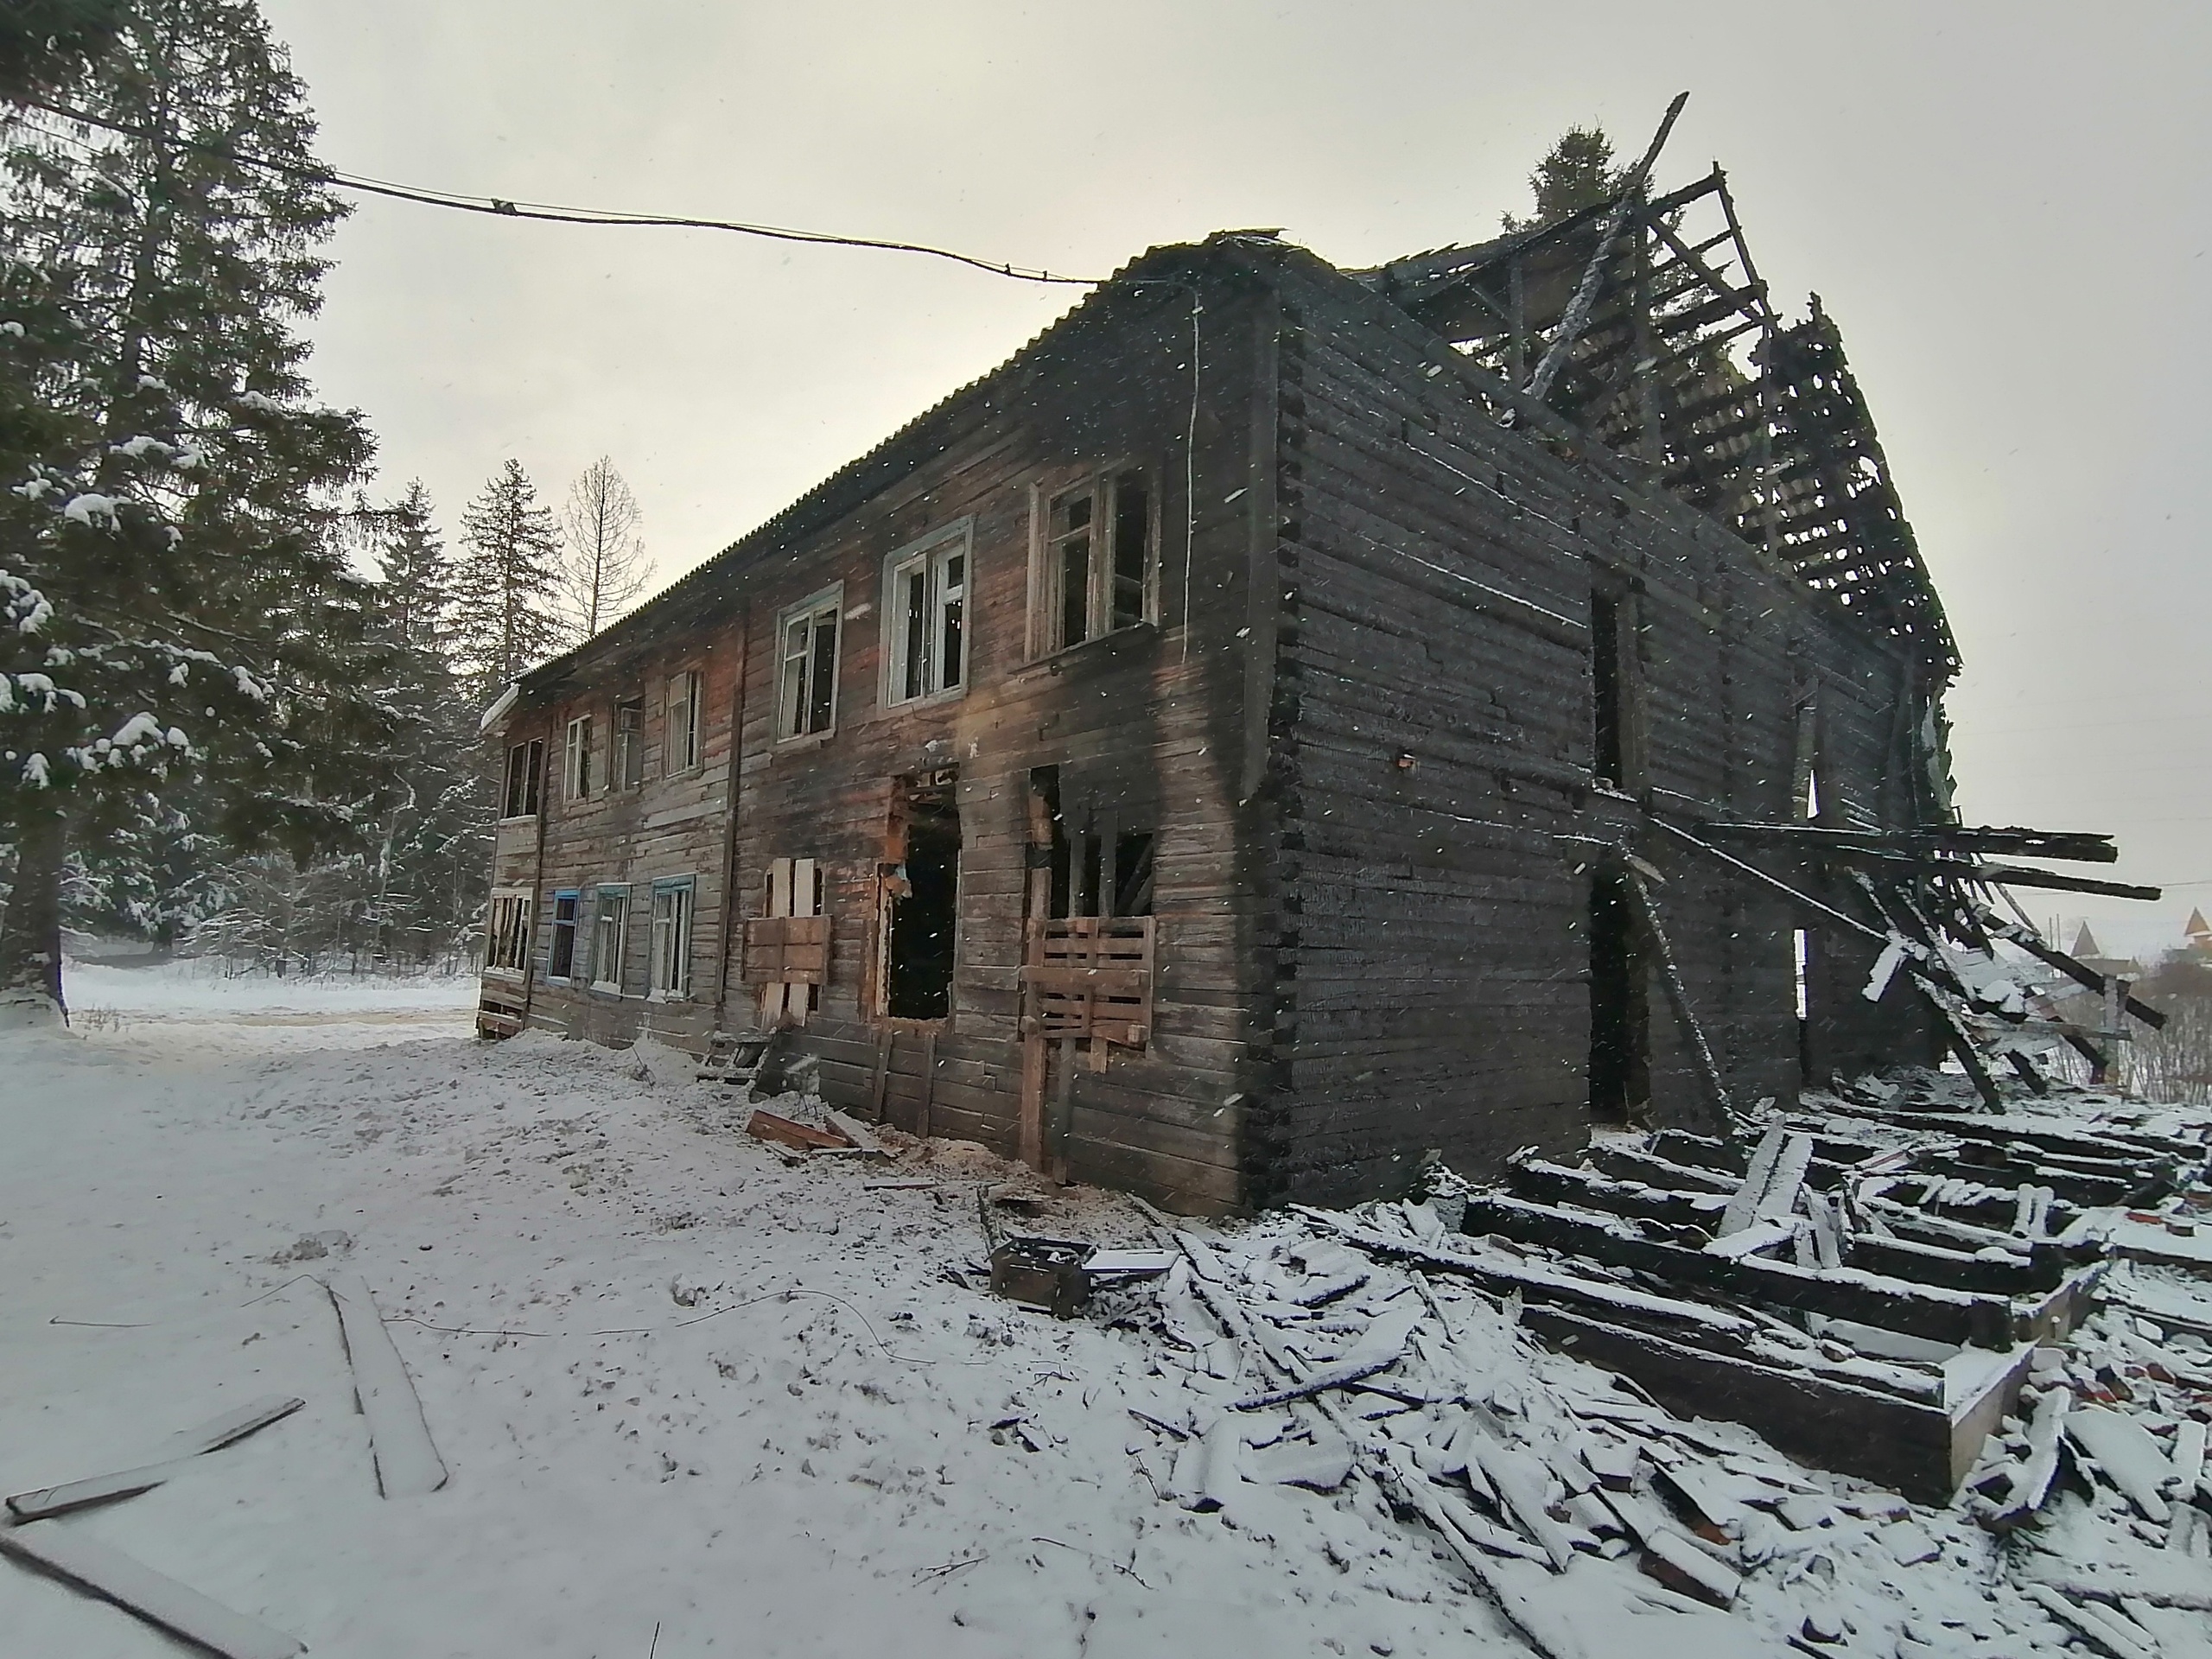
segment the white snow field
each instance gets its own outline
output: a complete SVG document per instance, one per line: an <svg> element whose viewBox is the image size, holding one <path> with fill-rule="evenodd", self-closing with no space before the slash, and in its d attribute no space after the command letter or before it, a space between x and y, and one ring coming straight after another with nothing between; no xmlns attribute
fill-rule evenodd
<svg viewBox="0 0 2212 1659"><path fill-rule="evenodd" d="M117 1551L330 1659L692 1659L692 1656L1380 1656L1529 1652L1495 1596L1560 1659L1729 1659L1788 1651L1999 1658L2061 1651L2069 1632L2018 1580L2094 1569L2168 1585L2143 1619L2173 1658L2208 1651L2179 1606L2211 1586L2201 1548L2152 1548L2117 1494L2066 1500L2037 1546L1789 1464L1732 1425L1682 1426L1617 1392L1605 1372L1537 1350L1500 1309L1463 1287L1374 1262L1347 1274L1284 1216L1205 1236L1192 1260L1231 1265L1262 1308L1338 1273L1310 1301L1317 1332L1357 1308L1408 1351L1370 1392L1234 1417L1223 1407L1267 1385L1187 1268L1124 1301L1132 1319L1059 1321L1001 1302L958 1277L986 1255L977 1200L988 1183L1044 1191L975 1147L885 1135L893 1162L828 1154L794 1163L740 1132L746 1109L667 1050L613 1052L535 1034L490 1046L469 1034L474 982L224 982L171 967L75 971L76 1031L0 1034L0 1493L18 1494L176 1456L170 1436L276 1395L306 1405L245 1440L184 1461L143 1495L27 1524L21 1534ZM1637 1572L1626 1541L1524 1516L1525 1536L1438 1497L1474 1416L1524 1450L1481 1441L1507 1487L1569 1457L1711 1460L1747 1510L1722 1574L1684 1534L1654 1545L1694 1579L1741 1580L1732 1613L1705 1611ZM0 1658L134 1659L187 1650L124 1611L0 1560ZM435 1452L409 1446L386 1373L364 1419L326 1278L354 1304L364 1280L413 1381ZM1076 1188L1047 1195L1028 1230L1108 1243L1162 1242L1127 1199ZM1362 1471L1328 1493L1267 1483L1343 1456L1350 1436ZM1377 1227L1425 1222L1395 1205L1369 1213ZM1552 1509L1596 1526L1603 1511L1578 1499ZM1554 1574L1532 1538L1567 1552Z"/></svg>

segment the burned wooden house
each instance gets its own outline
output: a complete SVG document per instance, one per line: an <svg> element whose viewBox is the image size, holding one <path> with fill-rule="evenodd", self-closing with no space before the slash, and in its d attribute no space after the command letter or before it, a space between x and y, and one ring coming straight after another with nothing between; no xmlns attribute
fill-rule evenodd
<svg viewBox="0 0 2212 1659"><path fill-rule="evenodd" d="M1351 271L1262 231L1146 252L1030 344L608 630L525 677L490 719L505 760L480 1029L542 1028L617 1045L646 1035L705 1054L772 1031L831 1104L1199 1212L1401 1190L1432 1148L1459 1167L1497 1169L1517 1148L1567 1152L1608 1121L1713 1130L1751 1102L1874 1063L1936 1058L1961 1029L1958 1001L1915 969L1878 1001L1862 995L1893 933L1878 895L1827 855L1914 831L1933 857L2015 847L1951 835L1941 699L1956 658L1836 329L1819 307L1790 322L1769 302L1720 172L1665 194L1642 184L1560 223Z"/></svg>

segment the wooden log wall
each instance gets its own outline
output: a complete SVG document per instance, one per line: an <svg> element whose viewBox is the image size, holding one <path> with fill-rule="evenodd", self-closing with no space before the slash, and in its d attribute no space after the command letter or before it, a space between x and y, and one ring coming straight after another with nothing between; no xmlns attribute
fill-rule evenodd
<svg viewBox="0 0 2212 1659"><path fill-rule="evenodd" d="M1189 274L1172 257L1146 283L1078 313L988 385L900 438L914 462L817 531L742 556L699 626L626 659L581 665L558 703L511 721L510 740L543 730L556 772L563 721L688 663L709 676L708 758L695 787L664 786L653 758L636 800L551 806L542 872L533 1023L617 1042L644 1030L698 1048L712 1030L753 1030L761 1011L734 958L719 1016L711 990L747 918L761 914L772 860L816 860L831 931L829 982L792 1043L795 1057L813 1056L825 1098L906 1127L1014 1153L1021 1058L1018 1027L1032 768L1055 767L1064 815L1078 831L1092 810L1155 837L1158 966L1150 1040L1141 1053L1116 1046L1103 1072L1052 1053L1046 1092L1066 1110L1053 1150L1073 1179L1135 1189L1185 1212L1244 1206L1236 1103L1258 1089L1251 1044L1267 1039L1269 985L1248 971L1263 906L1249 873L1256 810L1239 804L1249 557L1270 494L1252 486L1273 454L1253 438L1259 284L1238 271ZM1028 654L1033 516L1039 499L1090 469L1125 461L1147 472L1155 501L1156 620L1039 659ZM550 893L605 870L627 876L701 873L691 999L660 1005L543 982ZM951 769L962 838L952 1013L943 1021L890 1020L882 1014L880 885L899 779L923 779ZM887 708L883 587L887 556L963 520L969 537L965 688L957 695ZM842 586L835 727L826 734L779 741L775 725L779 611ZM724 847L734 726L738 749L735 831ZM1192 281L1203 289L1195 409L1192 352ZM1185 491L1185 443L1195 423L1197 493ZM736 902L728 944L721 933L725 867ZM520 855L500 867L530 887Z"/></svg>
<svg viewBox="0 0 2212 1659"><path fill-rule="evenodd" d="M1272 782L1280 807L1277 1087L1255 1146L1255 1198L1344 1201L1402 1188L1426 1148L1479 1172L1522 1146L1568 1148L1587 1136L1591 882L1613 842L1657 867L1654 903L1726 1086L1740 1103L1793 1092L1800 1080L1791 905L1643 831L1644 815L1788 818L1801 702L1819 709L1824 817L1890 822L1901 657L1865 639L1715 524L1529 435L1502 429L1443 341L1319 261L1292 252L1282 263L1279 437L1283 608L1278 635ZM1601 790L1592 774L1592 615L1594 593L1614 595L1626 640L1628 791ZM1652 1104L1660 1122L1709 1127L1715 1116L1685 1033L1655 982L1648 996ZM1830 1022L1837 1044L1897 1033L1887 1012ZM1815 996L1834 1000L1849 978L1850 946L1831 953Z"/></svg>

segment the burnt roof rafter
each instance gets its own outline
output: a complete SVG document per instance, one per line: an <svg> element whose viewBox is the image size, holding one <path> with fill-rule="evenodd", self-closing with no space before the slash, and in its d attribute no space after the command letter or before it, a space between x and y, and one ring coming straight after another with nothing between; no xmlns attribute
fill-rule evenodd
<svg viewBox="0 0 2212 1659"><path fill-rule="evenodd" d="M1866 627L1896 642L1940 685L1956 673L1957 653L1836 328L1815 299L1803 321L1783 322L1756 266L1724 173L1718 166L1690 185L1646 199L1639 176L1618 194L1551 224L1522 229L1482 245L1436 249L1354 275L1475 360L1534 395L1618 454L1643 462L1662 486L1753 543Z"/></svg>

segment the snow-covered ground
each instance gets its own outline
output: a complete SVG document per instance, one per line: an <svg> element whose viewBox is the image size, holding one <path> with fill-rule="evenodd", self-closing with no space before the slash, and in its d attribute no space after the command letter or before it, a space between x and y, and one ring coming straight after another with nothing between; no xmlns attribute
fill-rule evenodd
<svg viewBox="0 0 2212 1659"><path fill-rule="evenodd" d="M1819 1471L1795 1471L1733 1427L1687 1428L1618 1395L1604 1372L1544 1353L1474 1292L1374 1263L1371 1286L1317 1310L1311 1330L1375 1324L1419 1300L1433 1315L1382 1393L1243 1417L1246 1465L1319 1452L1331 1424L1370 1440L1364 1476L1327 1495L1235 1478L1217 1513L1185 1509L1197 1448L1131 1414L1198 1431L1266 1379L1180 1281L1132 1321L1056 1320L999 1302L961 1277L986 1255L978 1197L1033 1184L975 1148L890 1136L893 1164L828 1155L795 1165L739 1131L745 1109L666 1050L616 1053L537 1035L484 1046L469 1033L474 982L228 982L173 966L73 972L77 1032L0 1035L0 1492L16 1492L151 1459L169 1434L270 1393L302 1395L306 1408L139 1497L43 1524L102 1541L331 1656L1336 1656L1527 1651L1433 1529L1387 1503L1371 1471L1446 1472L1451 1423L1483 1415L1559 1466L1614 1422L1630 1457L1713 1456L1761 1510L1731 1553L1749 1572L1733 1617L1704 1611L1651 1586L1613 1543L1555 1575L1492 1525L1485 1573L1569 1655L1716 1659L1771 1653L1817 1608L1846 1620L1838 1654L1989 1659L2057 1651L2065 1630L2022 1598L1999 1546L1961 1512L1916 1511ZM364 1274L412 1375L450 1483L426 1497L381 1499L323 1273ZM0 1655L154 1656L181 1649L121 1611L0 1561ZM2202 1550L2146 1552L2113 1493L2055 1516L2042 1567L2203 1569ZM1272 1217L1197 1247L1266 1305L1324 1266L1294 1218ZM1079 1189L1045 1195L1031 1230L1109 1243L1157 1242L1128 1200ZM2170 1659L2204 1649L2170 1633Z"/></svg>
<svg viewBox="0 0 2212 1659"><path fill-rule="evenodd" d="M535 1036L486 1046L468 1034L473 987L206 981L171 969L80 969L70 979L82 1035L10 1034L0 1047L0 1491L19 1491L148 1459L168 1434L272 1391L304 1395L306 1408L143 1496L60 1521L300 1638L323 1656L937 1654L1413 1653L1505 1642L1492 1615L1388 1516L1290 1503L1274 1527L1237 1527L1161 1503L1135 1460L1121 1389L1141 1386L1144 1349L1095 1325L1028 1314L943 1277L982 1255L976 1192L1003 1167L953 1147L895 1172L826 1160L793 1169L736 1130L732 1100L667 1055L619 1054ZM340 1262L365 1274L392 1325L452 1481L429 1497L379 1499L331 1306L310 1274ZM0 1652L88 1659L178 1651L126 1614L0 1562ZM1079 1192L1039 1224L1107 1237L1141 1225L1119 1200ZM939 1188L871 1191L868 1180L936 1173ZM1025 1413L1044 1453L991 1426Z"/></svg>

